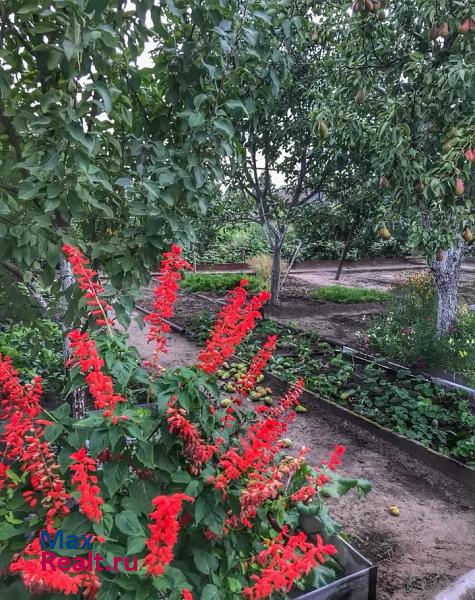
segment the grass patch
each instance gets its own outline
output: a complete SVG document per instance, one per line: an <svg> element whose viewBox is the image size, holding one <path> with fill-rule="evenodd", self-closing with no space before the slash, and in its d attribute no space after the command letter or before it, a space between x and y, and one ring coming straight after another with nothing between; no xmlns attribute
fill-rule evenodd
<svg viewBox="0 0 475 600"><path fill-rule="evenodd" d="M181 287L186 290L192 292L204 292L208 291L215 292L225 292L237 286L243 278L250 281L246 288L249 292L257 292L263 290L265 286L261 278L254 275L248 275L240 273L210 274L188 273L181 282Z"/></svg>
<svg viewBox="0 0 475 600"><path fill-rule="evenodd" d="M354 303L383 302L391 300L391 293L381 291L374 289L338 286L325 286L310 291L310 296L315 299L338 303L349 304Z"/></svg>

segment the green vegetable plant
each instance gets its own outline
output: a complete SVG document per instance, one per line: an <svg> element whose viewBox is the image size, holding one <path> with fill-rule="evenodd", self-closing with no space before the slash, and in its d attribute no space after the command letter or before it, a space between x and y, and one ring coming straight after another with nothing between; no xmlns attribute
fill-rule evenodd
<svg viewBox="0 0 475 600"><path fill-rule="evenodd" d="M421 376L413 376L403 369L395 375L375 365L363 366L327 343L322 341L314 334L296 331L274 321L268 320L259 323L251 335L242 342L236 353L239 359L248 360L260 346L262 338L268 332L278 332L277 350L267 365L267 371L286 381L293 382L302 377L307 388L324 398L343 405L372 420L409 438L419 441L428 447L475 467L475 420L469 398L462 393L450 392L431 383ZM200 338L205 337L210 317L203 314L188 322L188 330L196 331Z"/></svg>
<svg viewBox="0 0 475 600"><path fill-rule="evenodd" d="M310 296L314 299L346 304L356 303L377 302L385 302L391 299L391 295L389 293L374 289L352 287L340 286L324 286L310 291Z"/></svg>
<svg viewBox="0 0 475 600"><path fill-rule="evenodd" d="M238 285L240 281L244 276L242 273L211 274L205 273L187 273L181 282L181 286L184 290L192 292L226 292L230 289ZM254 275L245 275L248 282L247 289L251 292L258 292L265 288L264 282L258 277Z"/></svg>

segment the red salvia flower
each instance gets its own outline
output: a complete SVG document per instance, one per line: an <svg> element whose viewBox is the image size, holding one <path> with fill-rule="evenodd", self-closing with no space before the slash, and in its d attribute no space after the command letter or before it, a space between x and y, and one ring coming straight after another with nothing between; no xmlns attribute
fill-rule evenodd
<svg viewBox="0 0 475 600"><path fill-rule="evenodd" d="M104 500L99 496L100 489L97 484L98 480L94 474L97 470L96 461L91 457L87 455L87 450L83 447L69 457L75 462L69 467L74 474L71 483L76 484L80 495L78 502L82 513L89 519L98 523L102 517L101 505L104 504Z"/></svg>
<svg viewBox="0 0 475 600"><path fill-rule="evenodd" d="M340 445L336 445L334 450L331 454L328 463L325 461L322 462L322 464L327 466L330 470L334 471L337 466L341 465L341 461L340 459L344 454L346 450L344 446Z"/></svg>
<svg viewBox="0 0 475 600"><path fill-rule="evenodd" d="M67 596L72 595L77 596L81 591L83 599L96 600L99 589L99 579L94 571L90 572L79 573L72 570L67 572L60 570L44 569L41 560L41 547L39 538L35 538L25 549L23 553L10 563L10 572L20 574L25 587L33 594L38 595L49 594L57 592Z"/></svg>
<svg viewBox="0 0 475 600"><path fill-rule="evenodd" d="M170 332L171 329L166 320L172 317L174 313L174 305L179 287L179 282L182 278L181 270L186 269L190 269L191 265L181 257L181 248L173 243L169 252L163 253L163 259L161 263L159 273L156 279L157 284L154 290L154 298L153 311L148 315L143 320L151 323L148 339L149 342L153 340L156 342L153 365L158 367L158 355L161 351L166 352L166 337L162 334Z"/></svg>
<svg viewBox="0 0 475 600"><path fill-rule="evenodd" d="M274 407L267 411L269 416L277 419L282 417L291 410L299 403L299 399L301 395L304 385L304 380L300 377L295 384L289 389L284 397L280 399L279 403ZM294 417L294 414L291 416Z"/></svg>
<svg viewBox="0 0 475 600"><path fill-rule="evenodd" d="M69 514L70 510L67 505L70 495L66 492L64 482L59 474L59 466L56 461L56 457L50 448L48 442L41 441L44 431L37 425L25 439L26 445L20 457L22 471L29 474L31 485L34 491L42 496L41 504L47 511L45 524L48 531L54 531L54 521L57 516L61 518ZM36 505L36 498L30 494L24 499L28 499L31 506Z"/></svg>
<svg viewBox="0 0 475 600"><path fill-rule="evenodd" d="M70 365L79 365L80 369L83 374L87 373L85 380L94 402L95 408L100 410L104 410L103 415L110 418L113 414L117 405L122 402L126 402L126 400L122 395L114 393L112 378L102 372L104 362L97 352L95 341L89 338L88 332L82 333L77 329L68 334L71 343L72 355Z"/></svg>
<svg viewBox="0 0 475 600"><path fill-rule="evenodd" d="M66 255L72 267L72 269L81 290L85 292L85 298L91 313L93 315L98 326L111 326L114 321L108 316L108 312L113 308L103 299L99 296L106 290L96 279L98 275L97 271L89 268L89 261L78 248L64 243L62 250Z"/></svg>
<svg viewBox="0 0 475 600"><path fill-rule="evenodd" d="M263 346L253 358L250 365L249 369L236 385L237 390L243 395L248 394L250 390L254 387L257 377L261 375L264 369L272 355L276 347L277 337L276 335L270 335L267 339Z"/></svg>
<svg viewBox="0 0 475 600"><path fill-rule="evenodd" d="M320 536L316 535L316 543L310 542L305 533L301 532L295 535L289 536L285 527L280 534L269 543L268 547L257 556L257 563L263 568L260 575L251 575L255 585L244 589L244 597L249 600L258 600L269 598L278 591L290 592L296 581L309 573L311 569L325 562L327 557L336 554L336 549L333 545L325 544Z"/></svg>
<svg viewBox="0 0 475 600"><path fill-rule="evenodd" d="M232 354L235 348L254 327L256 319L261 318L260 310L264 304L270 297L269 292L261 292L246 303L247 294L245 288L249 281L243 279L238 287L228 293L226 297L226 303L222 310L218 313L216 322L211 332L211 337L205 342L205 347L198 356L198 367L207 373L214 373Z"/></svg>
<svg viewBox="0 0 475 600"><path fill-rule="evenodd" d="M183 451L185 458L190 462L190 473L196 475L200 473L204 465L210 461L217 449L215 445L211 445L207 444L203 441L199 432L195 425L189 422L186 417L186 411L175 406L176 399L172 399L166 411L166 416L169 426L169 431L178 435L181 439L183 443Z"/></svg>
<svg viewBox="0 0 475 600"><path fill-rule="evenodd" d="M36 377L31 385L24 385L19 381L18 371L14 368L10 357L0 355L0 419L6 423L0 440L6 445L5 458L12 460L20 456L24 445L24 436L31 429L33 420L41 413L40 399L43 391L41 377Z"/></svg>
<svg viewBox="0 0 475 600"><path fill-rule="evenodd" d="M226 496L226 489L230 482L251 471L261 474L272 461L281 448L277 441L285 433L286 424L274 419L265 419L264 421L255 423L248 429L246 438L240 438L240 447L231 448L221 455L218 466L222 471L214 480L214 485Z"/></svg>
<svg viewBox="0 0 475 600"><path fill-rule="evenodd" d="M59 466L49 444L41 439L44 434L44 426L50 422L37 418L41 411L40 402L42 391L41 378L37 377L31 385L22 385L9 357L0 357L0 381L1 419L5 421L4 430L0 439L5 445L4 456L10 461L19 460L22 473L28 473L33 491L24 491L24 498L33 508L39 500L34 494L39 494L43 507L47 508L46 525L48 529L53 530L55 516L66 516L69 512L67 505L70 496L65 490L64 483L59 474ZM0 472L0 487L5 487L7 467L3 467Z"/></svg>
<svg viewBox="0 0 475 600"><path fill-rule="evenodd" d="M182 493L177 493L169 496L161 495L156 497L152 502L155 509L150 515L152 522L149 526L151 535L146 544L149 551L143 561L143 566L147 568L148 574L157 577L163 574L165 565L169 565L173 558L173 548L177 540L179 531L178 516L182 508L182 503L186 501L193 502L194 498L188 496Z"/></svg>
<svg viewBox="0 0 475 600"><path fill-rule="evenodd" d="M182 592L182 599L185 600L193 600L193 596L191 592L187 589L183 589Z"/></svg>

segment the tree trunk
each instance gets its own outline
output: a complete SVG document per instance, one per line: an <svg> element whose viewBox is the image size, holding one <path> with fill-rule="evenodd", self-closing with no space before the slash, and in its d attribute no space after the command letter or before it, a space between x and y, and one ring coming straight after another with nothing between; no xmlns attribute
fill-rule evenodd
<svg viewBox="0 0 475 600"><path fill-rule="evenodd" d="M272 251L273 251L272 256L271 287L270 291L271 297L269 303L272 306L277 306L279 302L280 282L281 258L282 243L277 243L273 246Z"/></svg>
<svg viewBox="0 0 475 600"><path fill-rule="evenodd" d="M340 278L343 266L346 256L351 244L355 229L355 225L351 223L350 228L345 244L336 275L334 280L338 281Z"/></svg>
<svg viewBox="0 0 475 600"><path fill-rule="evenodd" d="M463 243L457 247L449 249L443 252L442 260L438 261L435 257L430 261L430 267L437 290L437 330L440 335L448 333L455 323L457 316L458 284L459 282Z"/></svg>
<svg viewBox="0 0 475 600"><path fill-rule="evenodd" d="M74 418L79 419L84 418L86 406L86 395L84 386L76 389L71 393L70 397L71 413ZM60 258L60 275L61 291L65 292L75 281L69 262L62 256ZM67 336L67 329L63 321L61 325L63 336L63 347L64 367L66 373L67 365L72 353L69 339ZM64 295L62 299L64 312L67 308L67 303Z"/></svg>

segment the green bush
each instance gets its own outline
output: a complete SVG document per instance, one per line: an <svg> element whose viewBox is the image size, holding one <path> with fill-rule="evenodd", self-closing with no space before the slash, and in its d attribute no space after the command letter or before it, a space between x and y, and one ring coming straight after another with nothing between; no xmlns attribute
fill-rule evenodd
<svg viewBox="0 0 475 600"><path fill-rule="evenodd" d="M64 374L61 331L57 324L50 320L44 319L39 319L30 324L13 324L0 333L0 354L10 356L24 381L30 381L35 375L39 375L43 378L43 382L46 392L56 394L60 392L64 384Z"/></svg>
<svg viewBox="0 0 475 600"><path fill-rule="evenodd" d="M336 286L326 286L315 289L310 292L310 296L315 299L338 303L349 304L354 303L377 302L383 302L391 299L391 294L374 289L370 289L353 287Z"/></svg>
<svg viewBox="0 0 475 600"><path fill-rule="evenodd" d="M181 283L181 287L187 291L196 292L225 292L239 285L240 281L244 278L250 281L246 289L251 292L258 292L265 288L263 281L255 275L248 275L240 273L232 274L210 274L190 273L185 275Z"/></svg>
<svg viewBox="0 0 475 600"><path fill-rule="evenodd" d="M400 360L407 364L421 368L434 368L462 374L468 383L475 384L475 314L462 306L459 313L456 325L448 335L438 336L436 328L436 314L437 308L435 287L431 275L427 274L412 274L394 288L392 299L384 316L372 322L365 335L364 342L370 348L389 358Z"/></svg>

